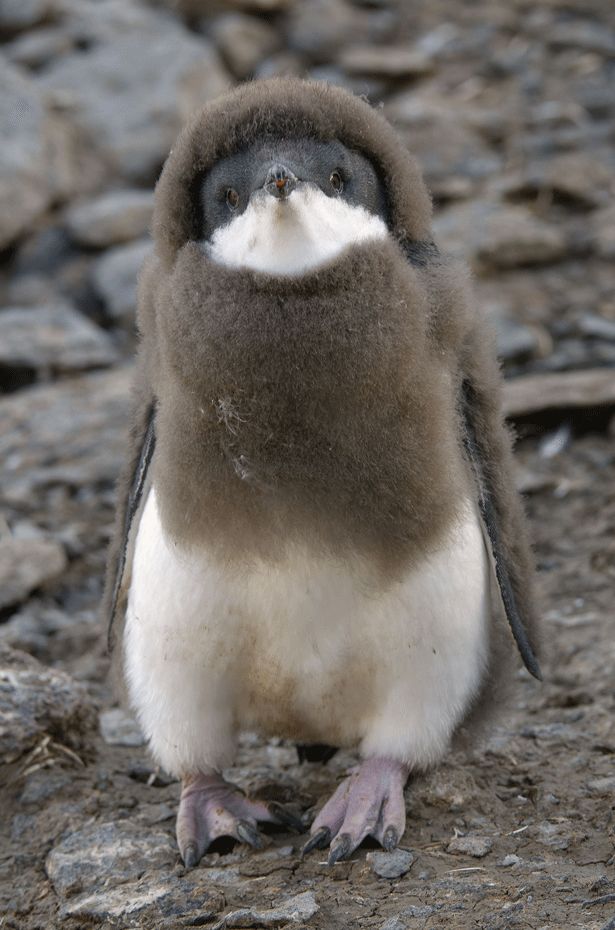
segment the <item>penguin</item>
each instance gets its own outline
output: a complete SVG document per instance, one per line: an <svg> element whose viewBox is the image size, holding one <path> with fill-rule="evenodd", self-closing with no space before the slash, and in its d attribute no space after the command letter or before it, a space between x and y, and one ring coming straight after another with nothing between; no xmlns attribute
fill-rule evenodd
<svg viewBox="0 0 615 930"><path fill-rule="evenodd" d="M302 828L284 808L245 796L220 773L233 762L239 732L356 750L361 761L317 814L302 852L328 847L329 864L348 857L369 835L390 851L400 842L406 823L404 792L409 776L438 764L461 732L477 730L480 711L493 705L495 688L515 671L514 644L530 674L540 679L538 628L528 530L512 476L512 443L501 412L501 381L492 334L472 299L466 270L441 254L431 235L431 201L416 163L381 113L340 87L293 78L277 78L243 85L199 111L180 134L157 183L153 226L154 250L140 274L134 410L127 460L119 483L117 523L109 555L104 607L116 664L156 762L182 781L176 832L184 865L194 867L215 838L226 835L258 848L261 821Z"/></svg>

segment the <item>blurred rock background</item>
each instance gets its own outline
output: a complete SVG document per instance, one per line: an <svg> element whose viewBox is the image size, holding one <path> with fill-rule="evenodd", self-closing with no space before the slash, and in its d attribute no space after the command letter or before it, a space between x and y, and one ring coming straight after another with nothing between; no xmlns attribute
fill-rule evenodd
<svg viewBox="0 0 615 930"><path fill-rule="evenodd" d="M581 926L603 930L615 892L607 812L613 796L612 587L615 572L612 422L615 405L615 15L611 0L431 0L274 0L150 2L135 0L0 0L0 544L0 801L4 806L0 877L7 927L155 926L214 925L220 913L248 902L258 911L224 926L294 926L283 896L325 888L296 907L307 927L384 927L450 926L451 907L472 908L477 927L527 927L532 908L537 927ZM147 251L155 179L182 123L193 109L242 80L279 74L306 75L344 85L382 107L421 162L434 199L436 235L442 247L466 258L475 273L476 298L495 323L508 388L506 408L521 432L519 485L528 494L553 657L551 682L538 693L522 675L516 719L468 769L453 767L417 786L407 840L418 861L381 907L382 880L359 858L336 868L335 895L321 884L325 870L278 845L257 857L240 849L184 877L169 842L176 786L152 770L133 724L114 708L97 608L127 419L137 273ZM294 748L247 741L235 778L264 791L272 780L304 809L314 805L345 765L343 757L325 770L298 765ZM449 844L450 836L475 832L488 842ZM508 788L498 781L502 758L510 770ZM456 866L472 869L465 882L452 877ZM552 903L557 881L568 893ZM282 916L264 914L281 900ZM559 776L548 764L560 757Z"/></svg>

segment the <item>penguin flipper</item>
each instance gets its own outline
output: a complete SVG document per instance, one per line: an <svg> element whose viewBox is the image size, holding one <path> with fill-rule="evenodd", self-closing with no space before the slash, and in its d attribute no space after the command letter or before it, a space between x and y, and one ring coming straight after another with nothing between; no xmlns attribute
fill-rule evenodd
<svg viewBox="0 0 615 930"><path fill-rule="evenodd" d="M155 406L152 398L138 404L131 436L131 453L120 479L115 532L108 559L103 609L107 625L108 649L112 649L116 639L115 621L119 612L119 607L127 592L129 585L127 568L130 541L133 525L144 501L144 492L150 482L150 467L156 443L155 426Z"/></svg>
<svg viewBox="0 0 615 930"><path fill-rule="evenodd" d="M488 401L470 378L465 377L461 386L461 401L463 444L475 480L479 510L493 559L494 571L506 616L524 664L533 677L542 681L542 675L532 640L533 618L532 607L525 588L529 573L529 552L524 537L520 502L511 493L505 482L511 480L510 469L506 468L509 452L503 427L499 427L500 437L489 437L490 427L494 430L492 400ZM504 469L504 481L497 480Z"/></svg>

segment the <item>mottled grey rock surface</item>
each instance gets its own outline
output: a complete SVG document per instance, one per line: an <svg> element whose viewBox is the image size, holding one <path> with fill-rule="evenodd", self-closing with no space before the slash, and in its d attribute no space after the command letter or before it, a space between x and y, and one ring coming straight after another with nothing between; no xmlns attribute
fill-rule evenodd
<svg viewBox="0 0 615 930"><path fill-rule="evenodd" d="M85 688L62 671L44 667L31 657L0 644L0 765L14 762L31 750L41 739L51 737L56 741L78 751L91 743L95 714Z"/></svg>
<svg viewBox="0 0 615 930"><path fill-rule="evenodd" d="M144 746L145 738L136 720L120 708L112 708L100 714L100 729L103 738L108 745L131 747Z"/></svg>
<svg viewBox="0 0 615 930"><path fill-rule="evenodd" d="M152 252L152 246L149 240L140 240L138 242L110 249L97 261L93 274L93 282L96 290L104 302L108 314L114 319L129 327L133 327L136 308L137 292L137 277L144 260Z"/></svg>
<svg viewBox="0 0 615 930"><path fill-rule="evenodd" d="M85 318L73 308L65 304L51 304L47 306L31 307L11 307L0 310L0 365L7 369L27 369L44 376L110 366L119 359L109 335Z"/></svg>
<svg viewBox="0 0 615 930"><path fill-rule="evenodd" d="M410 851L402 849L396 849L391 852L385 852L380 850L367 853L366 860L373 872L380 878L393 879L399 878L407 873L416 859Z"/></svg>
<svg viewBox="0 0 615 930"><path fill-rule="evenodd" d="M42 539L32 538L20 539L10 535L0 537L0 609L19 603L26 599L28 595L46 582L59 576L66 569L67 562L63 547L52 539Z"/></svg>
<svg viewBox="0 0 615 930"><path fill-rule="evenodd" d="M474 858L483 858L490 852L493 846L492 840L488 837L468 835L454 837L449 843L447 847L447 851L454 854L459 853L472 856Z"/></svg>
<svg viewBox="0 0 615 930"><path fill-rule="evenodd" d="M102 195L94 199L78 203L67 212L66 223L69 234L76 243L87 247L104 248L140 238L147 234L152 218L154 199L152 190L120 189Z"/></svg>
<svg viewBox="0 0 615 930"><path fill-rule="evenodd" d="M65 897L93 890L103 885L135 880L141 877L147 870L171 867L176 861L177 853L173 838L167 834L147 829L128 822L120 823L111 822L92 825L70 835L53 848L47 857L45 866L47 874L57 892Z"/></svg>
<svg viewBox="0 0 615 930"><path fill-rule="evenodd" d="M521 266L541 264L562 260L568 252L565 233L558 226L537 218L528 210L520 206L506 207L491 201L476 202L450 207L436 218L434 229L439 242L449 252L470 262L478 271L485 267L497 270L505 270Z"/></svg>
<svg viewBox="0 0 615 930"><path fill-rule="evenodd" d="M228 78L212 46L206 41L180 31L174 23L152 12L144 33L125 33L120 27L110 41L95 45L87 56L78 51L61 58L39 76L39 86L68 111L73 122L86 132L91 143L110 163L114 170L127 179L154 178L171 146L183 120L194 106L220 94L229 86Z"/></svg>
<svg viewBox="0 0 615 930"><path fill-rule="evenodd" d="M130 370L121 368L108 372L95 373L48 386L33 387L0 400L0 455L4 464L2 489L5 500L24 504L36 495L61 485L77 489L89 483L115 480L122 454L129 407Z"/></svg>
<svg viewBox="0 0 615 930"><path fill-rule="evenodd" d="M254 907L246 907L226 914L220 921L216 922L212 930L224 930L224 928L245 927L280 927L286 925L300 924L304 921L309 921L319 910L315 894L311 891L307 891L300 894L284 899L268 909L262 909Z"/></svg>

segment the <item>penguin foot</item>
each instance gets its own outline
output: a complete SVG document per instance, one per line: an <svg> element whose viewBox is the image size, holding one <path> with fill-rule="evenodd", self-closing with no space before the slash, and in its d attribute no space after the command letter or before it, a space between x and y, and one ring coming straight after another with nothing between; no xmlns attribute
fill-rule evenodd
<svg viewBox="0 0 615 930"><path fill-rule="evenodd" d="M316 848L323 848L330 844L328 863L332 865L348 857L367 836L374 837L387 852L396 847L404 832L406 815L405 810L404 788L409 774L409 767L392 759L380 758L366 759L349 777L343 781L315 819L311 827L310 838L303 848L302 856Z"/></svg>
<svg viewBox="0 0 615 930"><path fill-rule="evenodd" d="M219 774L199 774L183 778L182 790L176 825L177 842L184 863L187 868L195 867L212 842L218 837L230 836L257 849L262 847L263 839L257 828L258 821L278 824L302 832L303 826L300 820L275 803L248 799L237 786L224 781Z"/></svg>

